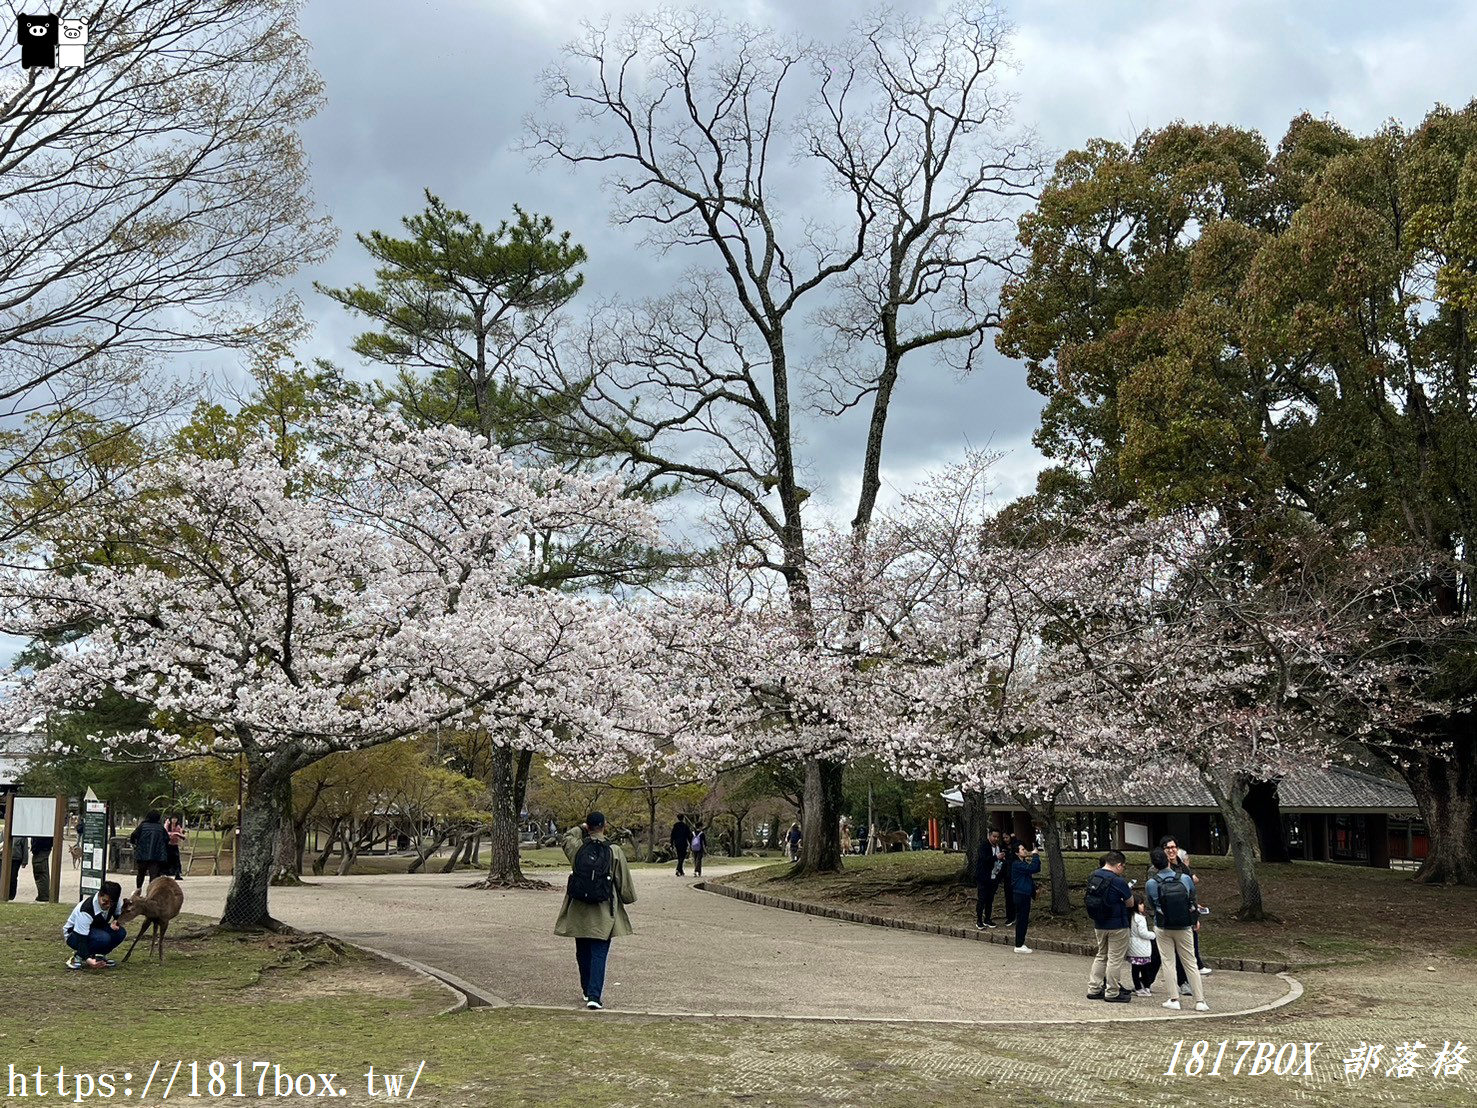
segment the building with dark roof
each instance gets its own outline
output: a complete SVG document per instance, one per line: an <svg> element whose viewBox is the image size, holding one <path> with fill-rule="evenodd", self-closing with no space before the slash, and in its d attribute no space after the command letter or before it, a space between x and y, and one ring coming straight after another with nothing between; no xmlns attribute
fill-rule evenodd
<svg viewBox="0 0 1477 1108"><path fill-rule="evenodd" d="M1414 796L1404 783L1340 766L1297 770L1280 779L1278 792L1286 839L1294 858L1382 866L1424 860L1428 840ZM1178 773L1152 785L1070 784L1057 796L1056 806L1068 849L1147 849L1172 834L1189 853L1227 853L1230 844L1218 806L1199 777ZM1033 835L1030 819L1018 801L1002 792L985 797L992 827L1024 837ZM952 806L963 803L958 789L944 795Z"/></svg>

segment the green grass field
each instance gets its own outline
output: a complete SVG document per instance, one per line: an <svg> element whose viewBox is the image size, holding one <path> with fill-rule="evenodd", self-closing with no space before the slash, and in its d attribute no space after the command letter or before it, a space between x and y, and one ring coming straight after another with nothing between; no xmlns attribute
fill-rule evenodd
<svg viewBox="0 0 1477 1108"><path fill-rule="evenodd" d="M1139 1105L1198 1108L1295 1103L1323 1108L1373 1104L1429 1108L1477 1104L1474 1076L1340 1079L1338 1060L1363 1040L1393 1045L1404 1038L1477 1040L1477 965L1469 954L1429 950L1419 928L1376 959L1302 971L1305 999L1276 1012L1195 1026L1208 1039L1322 1043L1322 1078L1314 1081L1266 1076L1211 1079L1163 1075L1179 1029L1164 1024L955 1026L858 1024L741 1019L683 1019L506 1008L437 1015L451 1000L442 988L369 956L290 935L245 937L214 932L200 920L177 920L162 966L145 958L142 943L131 962L100 972L67 971L60 932L65 906L0 904L0 983L8 1009L0 1031L0 1078L57 1073L113 1074L114 1096L84 1098L91 1104L305 1104L318 1098L256 1100L253 1062L268 1062L290 1075L335 1073L340 1104L361 1108L391 1102L368 1094L365 1072L412 1074L425 1061L413 1100L436 1108L739 1105L917 1108L947 1104L1032 1106ZM859 864L852 872L898 881L910 867L937 868L940 859L924 855ZM7 1095L7 1108L78 1103L75 1085L59 1097L49 1083L46 1097ZM243 1065L248 1097L230 1096L237 1062ZM167 1102L159 1090L177 1061L184 1063ZM961 1017L1032 1018L1025 1009L1006 1013L961 1012ZM162 1063L149 1099L139 1093L154 1061ZM212 1073L226 1083L212 1095Z"/></svg>

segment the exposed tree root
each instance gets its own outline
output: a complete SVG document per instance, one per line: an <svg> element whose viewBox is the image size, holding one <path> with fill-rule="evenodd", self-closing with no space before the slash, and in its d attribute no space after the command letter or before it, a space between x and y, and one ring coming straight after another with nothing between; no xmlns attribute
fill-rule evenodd
<svg viewBox="0 0 1477 1108"><path fill-rule="evenodd" d="M490 890L499 889L554 890L556 886L548 882L536 879L524 877L520 879L513 879L495 875L491 875L486 878L460 887L468 889Z"/></svg>

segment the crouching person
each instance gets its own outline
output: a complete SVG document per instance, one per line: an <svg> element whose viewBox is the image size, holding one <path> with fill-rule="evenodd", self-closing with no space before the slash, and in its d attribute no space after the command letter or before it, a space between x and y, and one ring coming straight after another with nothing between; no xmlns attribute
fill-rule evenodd
<svg viewBox="0 0 1477 1108"><path fill-rule="evenodd" d="M85 964L90 968L112 967L117 963L106 956L126 939L126 930L119 921L121 889L116 881L104 881L97 893L82 900L73 910L64 927L64 939L73 952L67 963L68 969L80 969Z"/></svg>
<svg viewBox="0 0 1477 1108"><path fill-rule="evenodd" d="M555 928L555 935L575 938L577 959L585 1007L592 1010L601 1009L607 960L612 937L632 935L633 931L625 906L635 902L636 895L629 867L621 849L606 842L605 818L599 811L589 813L584 824L567 832L561 844L572 867L563 904Z"/></svg>

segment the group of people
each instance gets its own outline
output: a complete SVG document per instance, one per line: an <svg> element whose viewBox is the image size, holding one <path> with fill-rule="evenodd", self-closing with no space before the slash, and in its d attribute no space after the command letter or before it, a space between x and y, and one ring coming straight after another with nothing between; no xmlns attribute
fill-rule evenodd
<svg viewBox="0 0 1477 1108"><path fill-rule="evenodd" d="M977 930L994 929L993 910L996 893L1003 887L1005 891L1004 909L1006 926L1015 926L1015 952L1025 954L1033 953L1026 943L1031 904L1036 894L1036 876L1040 870L1039 850L1025 843L1013 834L1006 836L992 829L981 844L976 857L977 903Z"/></svg>
<svg viewBox="0 0 1477 1108"><path fill-rule="evenodd" d="M162 875L177 879L183 879L181 849L186 833L182 820L175 816L162 822L159 811L150 810L128 838L133 847L136 873L136 890L143 888L146 882Z"/></svg>
<svg viewBox="0 0 1477 1108"><path fill-rule="evenodd" d="M1150 998L1162 965L1169 964L1175 984L1163 1006L1174 1011L1181 1009L1181 997L1193 998L1196 1011L1208 1011L1202 979L1213 971L1201 959L1199 938L1201 909L1196 893L1197 877L1173 836L1165 836L1150 854L1149 875L1141 893L1123 876L1127 857L1117 850L1105 853L1087 885L1086 906L1094 928L1095 955L1089 975L1087 998L1127 1004L1135 996ZM981 843L976 858L977 930L994 929L993 913L996 894L1005 889L1005 924L1015 926L1015 953L1032 954L1026 940L1040 866L1039 851L1014 836L991 830Z"/></svg>
<svg viewBox="0 0 1477 1108"><path fill-rule="evenodd" d="M693 860L693 876L702 876L702 864L706 849L706 831L695 819L693 824L688 823L685 816L680 812L671 830L670 843L677 859L675 876L685 876L684 867L689 854Z"/></svg>

